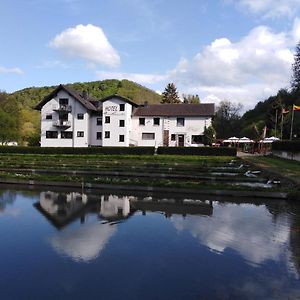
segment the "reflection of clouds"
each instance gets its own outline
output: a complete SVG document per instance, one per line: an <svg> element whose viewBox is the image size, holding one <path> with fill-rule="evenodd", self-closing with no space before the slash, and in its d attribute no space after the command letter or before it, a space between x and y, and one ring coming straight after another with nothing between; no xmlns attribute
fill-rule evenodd
<svg viewBox="0 0 300 300"><path fill-rule="evenodd" d="M234 249L247 260L253 263L259 264L266 260L270 259L275 261L279 260L280 255L284 254L285 250L284 244L289 240L289 223L285 216L279 217L275 224L272 220L272 215L268 212L264 206L257 207L250 205L224 205L214 207L214 213L212 218L199 218L199 216L189 216L184 219L178 216L173 216L172 221L178 231L187 230L203 244L215 251L222 252L227 248Z"/></svg>
<svg viewBox="0 0 300 300"><path fill-rule="evenodd" d="M21 211L20 209L14 208L10 208L12 209L7 209L4 211L0 211L0 215L4 215L8 216L17 217L20 215Z"/></svg>
<svg viewBox="0 0 300 300"><path fill-rule="evenodd" d="M62 231L57 233L57 235L51 238L50 242L57 252L68 256L77 261L82 261L87 262L87 261L95 259L105 247L111 237L115 234L116 230L116 226L112 226L107 224L94 223L96 224L86 224L77 228L68 228Z"/></svg>
<svg viewBox="0 0 300 300"><path fill-rule="evenodd" d="M243 299L271 299L275 300L284 299L299 299L300 295L300 291L299 288L289 286L289 277L283 276L280 278L276 278L269 276L260 275L256 278L247 278L242 280L237 284L229 288L233 290L236 295Z"/></svg>

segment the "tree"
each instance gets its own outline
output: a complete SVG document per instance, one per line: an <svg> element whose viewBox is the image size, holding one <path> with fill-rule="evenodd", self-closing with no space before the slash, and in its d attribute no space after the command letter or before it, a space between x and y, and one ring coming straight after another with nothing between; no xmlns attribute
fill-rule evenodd
<svg viewBox="0 0 300 300"><path fill-rule="evenodd" d="M294 62L292 66L292 73L291 84L292 90L297 91L299 91L300 89L300 42L299 42L296 47L296 50L294 56Z"/></svg>
<svg viewBox="0 0 300 300"><path fill-rule="evenodd" d="M162 94L162 99L161 103L171 103L175 104L180 103L182 102L180 101L176 87L174 83L169 83Z"/></svg>
<svg viewBox="0 0 300 300"><path fill-rule="evenodd" d="M208 126L210 127L205 128L204 133L205 141L204 139L204 144L208 145L212 145L213 142L214 144L216 137L216 132L212 125Z"/></svg>
<svg viewBox="0 0 300 300"><path fill-rule="evenodd" d="M238 104L231 103L230 101L221 101L218 107L217 108L213 123L213 127L215 128L217 134L217 138L228 138L235 135L240 135L241 128L240 123L241 117L240 115L242 107L242 104L238 103Z"/></svg>
<svg viewBox="0 0 300 300"><path fill-rule="evenodd" d="M200 103L200 99L198 95L183 94L182 97L183 95L183 99L184 103L194 104L198 104Z"/></svg>

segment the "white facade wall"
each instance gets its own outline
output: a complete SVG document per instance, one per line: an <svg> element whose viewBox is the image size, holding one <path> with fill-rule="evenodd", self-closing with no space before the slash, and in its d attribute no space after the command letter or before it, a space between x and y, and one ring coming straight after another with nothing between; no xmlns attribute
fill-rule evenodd
<svg viewBox="0 0 300 300"><path fill-rule="evenodd" d="M111 98L103 103L102 107L103 109L102 145L105 146L129 146L129 141L130 139L129 134L131 130L131 125L132 105L120 99L116 98ZM125 123L124 127L120 127L120 120L124 120ZM120 111L120 106L122 103L125 106L124 111ZM124 135L124 142L120 142L120 135ZM110 117L110 121L108 124L106 121L106 117ZM105 137L106 132L109 132L109 138Z"/></svg>
<svg viewBox="0 0 300 300"><path fill-rule="evenodd" d="M145 117L141 116L139 117L133 117L132 120L132 124L131 141L130 139L131 144L139 146L153 146L157 147L159 146L163 146L163 131L164 117ZM148 133L154 133L154 138L153 140L143 139L143 133L147 134ZM140 117L145 119L145 125L140 125L139 121ZM154 125L154 118L159 118L159 125Z"/></svg>
<svg viewBox="0 0 300 300"><path fill-rule="evenodd" d="M164 136L164 131L167 130L169 131L168 136L169 146L178 146L178 135L184 135L184 146L199 146L199 144L192 144L192 135L203 135L204 133L205 127L209 127L211 124L211 117L184 117L184 126L177 126L177 117L160 117L160 122L159 126L154 125L154 119L159 117L141 117L132 117L132 127L131 142L133 145L144 146L154 146L156 147L163 146ZM155 140L143 140L143 133L155 133ZM145 125L139 125L139 118L145 118ZM173 133L175 135L175 139L173 142L170 138Z"/></svg>
<svg viewBox="0 0 300 300"><path fill-rule="evenodd" d="M64 91L59 91L56 97L47 102L42 108L41 113L41 147L88 147L89 143L89 122L90 116L85 107L84 107L76 100ZM59 98L68 98L68 104L72 109L70 113L68 113L68 122L70 122L70 127L65 128L61 127L54 126L55 122L59 121L59 113L53 110L59 107ZM61 138L61 131L72 132L74 137L71 139L67 139ZM46 138L46 131L58 131L58 138ZM77 137L77 131L84 131L84 137ZM84 114L84 120L78 120L77 117L78 114ZM48 114L52 116L52 120L45 119Z"/></svg>
<svg viewBox="0 0 300 300"><path fill-rule="evenodd" d="M102 143L103 137L102 135L102 139L97 139L97 132L101 132L101 134L103 130L102 125L97 125L97 118L102 118L102 123L103 121L102 115L96 115L92 114L90 117L90 121L89 128L90 128L89 143L91 146L102 146Z"/></svg>
<svg viewBox="0 0 300 300"><path fill-rule="evenodd" d="M184 126L177 126L177 117L170 117L168 122L167 123L165 128L168 128L169 132L169 146L178 146L178 135L184 135L184 146L200 146L197 144L193 144L192 141L192 136L195 135L203 135L204 133L205 127L209 127L211 124L211 118L207 117L184 117L185 123L184 121ZM171 135L175 133L175 141L171 141Z"/></svg>

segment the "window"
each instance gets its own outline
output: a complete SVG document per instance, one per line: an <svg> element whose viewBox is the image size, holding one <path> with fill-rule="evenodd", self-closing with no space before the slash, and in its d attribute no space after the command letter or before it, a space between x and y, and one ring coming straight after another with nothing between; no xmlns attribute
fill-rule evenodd
<svg viewBox="0 0 300 300"><path fill-rule="evenodd" d="M58 132L56 131L46 131L46 138L49 139L54 139L58 138Z"/></svg>
<svg viewBox="0 0 300 300"><path fill-rule="evenodd" d="M185 119L181 117L177 118L177 126L181 126L181 127L185 125Z"/></svg>
<svg viewBox="0 0 300 300"><path fill-rule="evenodd" d="M124 135L119 135L119 142L124 142Z"/></svg>
<svg viewBox="0 0 300 300"><path fill-rule="evenodd" d="M102 140L102 132L97 132L96 137L97 140Z"/></svg>
<svg viewBox="0 0 300 300"><path fill-rule="evenodd" d="M110 116L106 116L105 119L105 123L110 123Z"/></svg>
<svg viewBox="0 0 300 300"><path fill-rule="evenodd" d="M160 118L153 118L153 125L159 126L160 124Z"/></svg>
<svg viewBox="0 0 300 300"><path fill-rule="evenodd" d="M120 111L125 111L125 104L120 104Z"/></svg>
<svg viewBox="0 0 300 300"><path fill-rule="evenodd" d="M61 139L72 139L73 137L73 132L61 131Z"/></svg>
<svg viewBox="0 0 300 300"><path fill-rule="evenodd" d="M60 98L59 100L59 104L62 105L68 105L68 98Z"/></svg>
<svg viewBox="0 0 300 300"><path fill-rule="evenodd" d="M47 114L46 117L47 120L52 120L52 114Z"/></svg>
<svg viewBox="0 0 300 300"><path fill-rule="evenodd" d="M105 138L110 138L110 131L105 131Z"/></svg>
<svg viewBox="0 0 300 300"><path fill-rule="evenodd" d="M66 121L68 120L68 113L63 113L59 115L59 120Z"/></svg>
<svg viewBox="0 0 300 300"><path fill-rule="evenodd" d="M77 137L84 137L84 131L77 131Z"/></svg>
<svg viewBox="0 0 300 300"><path fill-rule="evenodd" d="M142 133L142 140L154 140L155 138L155 133Z"/></svg>
<svg viewBox="0 0 300 300"><path fill-rule="evenodd" d="M125 120L119 120L119 127L125 127Z"/></svg>
<svg viewBox="0 0 300 300"><path fill-rule="evenodd" d="M102 119L103 118L99 117L97 119L97 124L98 126L102 126Z"/></svg>
<svg viewBox="0 0 300 300"><path fill-rule="evenodd" d="M139 125L145 125L145 118L139 118Z"/></svg>
<svg viewBox="0 0 300 300"><path fill-rule="evenodd" d="M79 120L83 120L84 118L84 114L80 113L77 114L77 119Z"/></svg>
<svg viewBox="0 0 300 300"><path fill-rule="evenodd" d="M192 139L191 140L192 144L203 144L204 140L203 141L204 137L203 135L192 135Z"/></svg>
<svg viewBox="0 0 300 300"><path fill-rule="evenodd" d="M175 134L171 134L171 141L175 141L176 139L176 135Z"/></svg>

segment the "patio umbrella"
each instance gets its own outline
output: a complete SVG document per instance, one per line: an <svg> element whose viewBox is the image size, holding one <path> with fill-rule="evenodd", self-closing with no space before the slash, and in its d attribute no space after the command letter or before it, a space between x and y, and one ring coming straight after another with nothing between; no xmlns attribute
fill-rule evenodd
<svg viewBox="0 0 300 300"><path fill-rule="evenodd" d="M223 140L223 143L237 143L239 139L240 138L235 137L231 137L225 140Z"/></svg>
<svg viewBox="0 0 300 300"><path fill-rule="evenodd" d="M241 138L237 141L240 143L254 143L254 141L246 137L242 137L244 138Z"/></svg>

